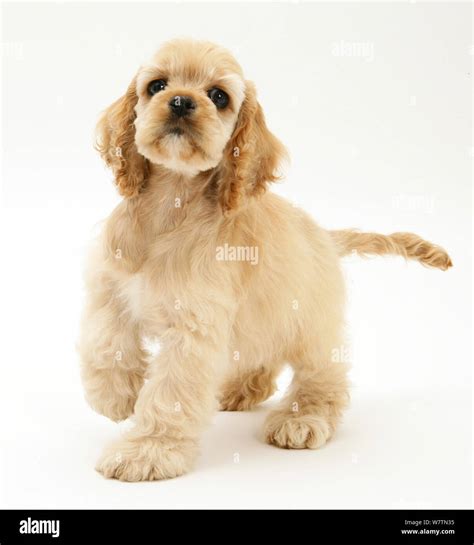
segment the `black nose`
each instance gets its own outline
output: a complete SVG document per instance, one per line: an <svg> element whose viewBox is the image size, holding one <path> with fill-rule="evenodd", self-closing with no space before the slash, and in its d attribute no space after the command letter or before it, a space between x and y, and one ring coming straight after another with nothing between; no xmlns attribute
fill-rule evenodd
<svg viewBox="0 0 474 545"><path fill-rule="evenodd" d="M192 98L188 96L183 96L177 95L172 98L169 103L169 106L172 112L178 117L182 117L190 114L196 107L196 105Z"/></svg>

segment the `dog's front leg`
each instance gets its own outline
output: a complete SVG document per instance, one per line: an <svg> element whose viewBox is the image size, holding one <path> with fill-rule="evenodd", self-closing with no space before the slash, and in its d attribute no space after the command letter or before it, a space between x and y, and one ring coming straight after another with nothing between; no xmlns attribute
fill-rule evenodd
<svg viewBox="0 0 474 545"><path fill-rule="evenodd" d="M95 468L106 477L129 481L153 480L176 477L188 471L197 457L199 435L217 407L216 398L219 376L226 364L228 333L224 318L216 325L203 324L201 320L189 316L166 331L162 339L162 349L151 367L150 379L141 390L135 408L135 427L126 434L123 439L109 446Z"/></svg>
<svg viewBox="0 0 474 545"><path fill-rule="evenodd" d="M115 421L123 420L132 415L138 394L143 384L147 364L145 351L142 346L140 328L140 324L132 317L130 312L124 304L112 279L99 272L90 276L88 284L88 294L86 307L83 316L78 346L81 362L81 374L87 400L93 409Z"/></svg>

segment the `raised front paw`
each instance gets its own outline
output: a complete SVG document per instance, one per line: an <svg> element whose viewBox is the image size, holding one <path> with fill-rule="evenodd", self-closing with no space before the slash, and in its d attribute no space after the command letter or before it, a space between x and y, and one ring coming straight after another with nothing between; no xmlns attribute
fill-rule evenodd
<svg viewBox="0 0 474 545"><path fill-rule="evenodd" d="M172 478L179 476L190 470L197 455L197 444L192 441L182 441L178 443L170 441L151 438L137 438L129 440L122 440L109 446L103 454L96 466L96 470L101 473L107 478L113 478L129 482L158 480Z"/></svg>
<svg viewBox="0 0 474 545"><path fill-rule="evenodd" d="M143 384L143 371L140 369L127 371L119 369L88 369L83 371L82 377L84 386L86 393L86 399L90 406L97 412L107 417L116 422L124 420L133 414L136 400L139 392Z"/></svg>
<svg viewBox="0 0 474 545"><path fill-rule="evenodd" d="M136 398L123 396L119 397L119 396L110 397L106 399L100 398L93 398L90 396L86 396L86 399L91 407L98 413L103 415L116 422L119 422L125 420L133 414Z"/></svg>

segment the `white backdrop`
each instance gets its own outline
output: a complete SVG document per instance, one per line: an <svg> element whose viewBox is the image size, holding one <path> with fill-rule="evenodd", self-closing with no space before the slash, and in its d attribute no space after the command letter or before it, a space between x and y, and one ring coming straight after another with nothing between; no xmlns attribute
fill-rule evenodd
<svg viewBox="0 0 474 545"><path fill-rule="evenodd" d="M472 64L471 5L443 3L277 3L65 3L3 4L2 134L3 147L1 241L2 357L0 388L2 414L0 494L1 507L247 507L386 508L409 507L463 508L471 506L471 274ZM75 345L82 298L81 270L85 248L98 221L107 216L119 200L108 173L92 148L92 132L99 112L123 93L138 67L165 40L179 35L213 40L231 49L256 85L270 127L289 148L292 159L285 181L273 189L306 208L320 224L329 228L355 227L387 233L399 230L413 231L448 248L455 267L445 274L397 259L347 260L345 267L350 296L347 320L352 362L353 403L335 439L320 451L290 452L264 445L258 435L267 408L248 414L219 414L203 439L203 454L194 473L166 483L124 485L104 479L92 470L102 447L122 429L92 412L82 399Z"/></svg>

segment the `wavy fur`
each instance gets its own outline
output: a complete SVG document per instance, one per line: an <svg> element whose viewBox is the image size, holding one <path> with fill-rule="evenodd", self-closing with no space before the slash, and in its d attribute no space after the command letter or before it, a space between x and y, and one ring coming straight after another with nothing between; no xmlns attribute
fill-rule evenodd
<svg viewBox="0 0 474 545"><path fill-rule="evenodd" d="M200 435L220 403L223 410L248 410L274 393L276 377L286 361L294 368L293 383L283 403L268 416L263 433L265 441L283 448L320 448L335 431L348 401L347 365L339 357L344 341L343 330L345 292L339 257L355 249L362 254L394 253L445 269L451 264L446 252L414 235L402 233L387 236L349 231L328 232L317 225L308 215L265 189L278 176L279 163L285 155L284 147L268 129L253 84L243 79L241 68L226 50L208 43L177 40L164 45L149 65L142 66L125 94L105 111L98 125L99 151L113 172L118 189L124 198L110 216L90 257L86 277L87 299L82 322L79 347L83 383L90 406L115 421L134 416L134 427L106 449L96 467L104 476L129 481L162 479L178 476L189 470L196 460ZM170 111L170 102L185 94L196 105L185 119L176 119ZM218 86L229 95L229 105L219 111L209 98L209 89ZM161 350L151 358L142 345L145 336L158 337ZM166 87L152 97L147 91L149 82L158 79L166 80Z"/></svg>

